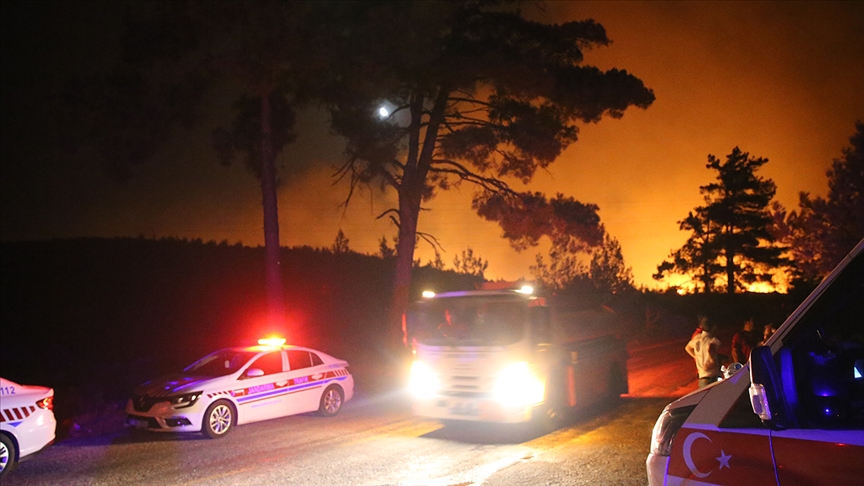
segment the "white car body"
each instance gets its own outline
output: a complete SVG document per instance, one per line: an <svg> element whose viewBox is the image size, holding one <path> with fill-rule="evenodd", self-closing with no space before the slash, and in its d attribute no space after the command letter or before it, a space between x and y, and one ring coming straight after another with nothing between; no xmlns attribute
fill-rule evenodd
<svg viewBox="0 0 864 486"><path fill-rule="evenodd" d="M39 451L55 440L56 422L53 411L53 389L41 386L23 385L0 378L0 434L12 442L11 448L4 442L0 444L0 475L4 475L22 458Z"/></svg>
<svg viewBox="0 0 864 486"><path fill-rule="evenodd" d="M353 395L354 382L347 362L309 348L293 346L250 346L224 349L206 356L181 372L144 383L135 390L126 407L127 426L161 432L202 432L213 437L221 436L233 426L296 414L318 411L325 415L334 415ZM214 420L223 422L221 426L215 422L208 433L207 423ZM222 407L222 413L210 407L218 402ZM201 374L199 370L210 370L209 376ZM332 406L328 411L325 402ZM223 376L212 376L224 372Z"/></svg>
<svg viewBox="0 0 864 486"><path fill-rule="evenodd" d="M735 485L825 486L864 484L864 331L864 243L863 239L851 253L791 315L766 343L753 349L748 363L729 378L693 392L668 405L656 422L646 463L649 486L708 485ZM766 380L764 370L770 370L774 375Z"/></svg>

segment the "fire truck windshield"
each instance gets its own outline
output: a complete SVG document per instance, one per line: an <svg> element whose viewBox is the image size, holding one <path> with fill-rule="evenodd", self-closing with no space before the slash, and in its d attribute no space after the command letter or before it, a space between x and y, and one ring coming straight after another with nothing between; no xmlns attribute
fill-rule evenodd
<svg viewBox="0 0 864 486"><path fill-rule="evenodd" d="M418 305L410 315L410 323L414 338L419 342L432 345L478 346L489 345L508 345L520 341L525 334L526 314L527 306L524 300L508 300L497 298L453 297L428 301Z"/></svg>

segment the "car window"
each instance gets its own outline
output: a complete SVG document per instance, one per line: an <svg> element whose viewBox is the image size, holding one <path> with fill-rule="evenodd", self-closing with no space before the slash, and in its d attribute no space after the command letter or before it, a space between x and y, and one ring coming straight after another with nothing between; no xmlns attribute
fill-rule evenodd
<svg viewBox="0 0 864 486"><path fill-rule="evenodd" d="M185 372L197 376L224 376L235 373L253 357L257 353L244 351L220 350L204 357L184 369Z"/></svg>
<svg viewBox="0 0 864 486"><path fill-rule="evenodd" d="M794 331L784 341L784 348L776 355L787 400L801 427L810 428L864 428L864 337L864 254L859 254L808 311Z"/></svg>
<svg viewBox="0 0 864 486"><path fill-rule="evenodd" d="M316 354L310 352L311 362L312 360L312 366L318 366L323 364L323 362L320 357Z"/></svg>
<svg viewBox="0 0 864 486"><path fill-rule="evenodd" d="M260 357L251 364L249 369L256 368L261 369L264 373L264 375L268 375L283 372L283 365L281 352L277 351L268 353Z"/></svg>
<svg viewBox="0 0 864 486"><path fill-rule="evenodd" d="M309 351L297 350L287 350L288 356L289 366L292 371L305 368L312 366L310 355Z"/></svg>

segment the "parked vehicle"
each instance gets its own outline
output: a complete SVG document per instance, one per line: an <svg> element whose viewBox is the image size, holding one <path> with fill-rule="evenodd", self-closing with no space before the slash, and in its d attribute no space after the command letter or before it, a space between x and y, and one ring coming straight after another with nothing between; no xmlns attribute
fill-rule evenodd
<svg viewBox="0 0 864 486"><path fill-rule="evenodd" d="M707 485L860 485L864 474L864 253L863 239L844 260L792 314L764 345L754 348L746 365L726 379L690 394L668 405L656 423L646 464L650 486L694 484Z"/></svg>
<svg viewBox="0 0 864 486"><path fill-rule="evenodd" d="M431 296L413 306L407 317L407 328L414 354L410 380L414 413L419 416L437 419L513 423L536 421L554 425L554 420L567 412L588 407L611 397L617 397L628 391L625 342L614 336L577 337L581 319L589 319L589 313L569 312L534 294L532 288L451 292Z"/></svg>
<svg viewBox="0 0 864 486"><path fill-rule="evenodd" d="M0 477L6 476L19 460L44 448L53 442L55 438L56 422L53 411L54 390L45 386L22 385L0 377Z"/></svg>
<svg viewBox="0 0 864 486"><path fill-rule="evenodd" d="M274 342L262 340L258 346L228 348L209 354L178 373L147 382L136 388L126 407L126 426L160 432L200 432L211 438L224 437L236 425L314 411L323 416L336 416L344 403L352 398L354 382L346 361L309 348L284 345L285 339Z"/></svg>

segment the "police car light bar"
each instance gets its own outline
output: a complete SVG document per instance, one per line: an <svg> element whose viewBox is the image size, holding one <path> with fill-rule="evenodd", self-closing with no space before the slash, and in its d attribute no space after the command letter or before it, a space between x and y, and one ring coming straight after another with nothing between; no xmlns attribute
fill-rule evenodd
<svg viewBox="0 0 864 486"><path fill-rule="evenodd" d="M282 338L263 338L258 340L258 344L260 345L274 347L280 347L286 343L286 339Z"/></svg>

